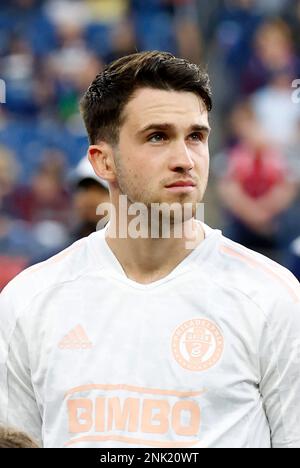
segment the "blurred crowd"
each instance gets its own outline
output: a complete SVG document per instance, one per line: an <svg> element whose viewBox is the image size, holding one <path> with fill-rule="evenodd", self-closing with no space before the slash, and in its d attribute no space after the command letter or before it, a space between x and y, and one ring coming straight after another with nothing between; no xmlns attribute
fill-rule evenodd
<svg viewBox="0 0 300 468"><path fill-rule="evenodd" d="M214 90L212 157L212 184L217 190L222 217L218 224L230 238L267 255L297 271L300 252L300 213L299 194L300 104L292 99L294 79L300 78L300 0L123 0L11 0L0 3L0 77L6 84L5 103L0 104L0 289L16 274L28 265L44 259L94 230L99 219L95 211L98 204L109 199L107 186L95 178L83 158L87 149L86 133L78 110L78 100L96 74L109 62L124 55L144 50L164 50L208 66Z"/></svg>

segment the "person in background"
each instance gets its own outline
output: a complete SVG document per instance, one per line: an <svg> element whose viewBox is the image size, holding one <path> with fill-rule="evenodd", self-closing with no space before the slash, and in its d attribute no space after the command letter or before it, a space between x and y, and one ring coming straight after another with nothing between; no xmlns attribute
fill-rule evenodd
<svg viewBox="0 0 300 468"><path fill-rule="evenodd" d="M267 19L259 26L255 33L252 43L252 50L248 61L245 66L241 76L240 86L243 95L248 95L268 85L270 81L280 73L284 71L296 76L299 68L299 59L297 56L291 30L287 23L281 19Z"/></svg>
<svg viewBox="0 0 300 468"><path fill-rule="evenodd" d="M297 182L293 179L293 174L284 155L266 136L259 125L250 104L240 103L234 110L231 117L231 124L236 140L235 144L220 157L223 162L223 167L219 164L219 175L218 189L220 200L224 207L227 215L227 225L224 230L227 236L233 240L265 254L275 253L282 248L282 228L281 217L291 206L297 195Z"/></svg>
<svg viewBox="0 0 300 468"><path fill-rule="evenodd" d="M32 256L30 260L30 266L42 262L54 255L64 248L66 248L75 241L88 236L97 230L98 223L101 222L102 217L97 214L97 207L102 203L109 202L109 196L108 185L105 180L100 179L96 176L89 163L87 157L84 157L70 174L69 180L70 190L72 194L72 205L70 210L71 216L69 216L69 234L66 235L60 230L61 226L53 221L48 220L41 223L35 228L35 233L41 244L44 244L44 250L39 249L36 255Z"/></svg>
<svg viewBox="0 0 300 468"><path fill-rule="evenodd" d="M9 200L9 196L15 188L17 182L19 171L19 166L16 160L15 156L9 149L4 146L0 146L0 209L1 211L6 207L7 209L10 204Z"/></svg>
<svg viewBox="0 0 300 468"><path fill-rule="evenodd" d="M13 210L12 195L16 189L19 171L19 167L17 162L13 153L3 146L0 149L0 292L5 286L11 280L28 265L28 258L37 246L36 242L27 223L17 218L13 218Z"/></svg>
<svg viewBox="0 0 300 468"><path fill-rule="evenodd" d="M110 202L109 195L108 185L105 180L98 178L92 168L86 156L79 164L76 169L73 179L74 193L73 200L75 215L77 223L73 231L73 240L75 241L81 238L89 235L96 230L97 225L102 219L97 212L97 207L102 203L106 203Z"/></svg>
<svg viewBox="0 0 300 468"><path fill-rule="evenodd" d="M38 444L29 436L23 432L9 428L0 427L0 448L39 448Z"/></svg>
<svg viewBox="0 0 300 468"><path fill-rule="evenodd" d="M65 182L65 172L64 157L63 153L53 150L47 150L40 157L41 162L33 174L29 185L25 185L19 186L13 195L12 202L15 216L29 223L33 226L40 222L51 220L62 224L68 227L69 223L68 215L70 211L71 202L69 190Z"/></svg>
<svg viewBox="0 0 300 468"><path fill-rule="evenodd" d="M253 94L250 98L252 107L258 122L260 128L265 134L267 139L271 141L273 145L285 152L289 148L296 147L298 151L300 140L300 106L295 104L292 99L292 83L296 75L289 70L282 70L275 73L267 86Z"/></svg>

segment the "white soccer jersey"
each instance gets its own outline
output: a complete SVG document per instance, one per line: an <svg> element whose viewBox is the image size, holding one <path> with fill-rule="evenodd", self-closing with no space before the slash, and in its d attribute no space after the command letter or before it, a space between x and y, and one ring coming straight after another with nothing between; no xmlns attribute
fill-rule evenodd
<svg viewBox="0 0 300 468"><path fill-rule="evenodd" d="M47 447L265 447L300 447L300 287L293 275L274 262L223 237L220 231L205 226L206 239L163 279L143 285L128 278L105 240L105 229L79 241L51 259L25 271L9 284L0 297L0 423L25 430Z"/></svg>

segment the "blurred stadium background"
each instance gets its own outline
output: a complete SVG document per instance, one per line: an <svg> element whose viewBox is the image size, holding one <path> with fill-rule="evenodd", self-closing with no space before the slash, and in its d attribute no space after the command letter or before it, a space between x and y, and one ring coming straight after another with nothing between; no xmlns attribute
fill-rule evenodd
<svg viewBox="0 0 300 468"><path fill-rule="evenodd" d="M300 78L300 0L25 0L9 0L0 4L0 77L6 85L6 102L0 105L0 289L22 269L57 252L79 238L94 230L97 222L96 207L99 202L108 200L107 188L94 179L85 162L78 165L86 153L87 139L78 110L78 99L94 77L107 63L123 55L144 50L165 50L208 67L214 91L214 108L211 118L213 129L211 141L211 177L206 199L205 221L214 227L220 227L227 236L276 260L288 267L300 278L300 215L299 192L300 168L300 99L292 86L293 81Z"/></svg>

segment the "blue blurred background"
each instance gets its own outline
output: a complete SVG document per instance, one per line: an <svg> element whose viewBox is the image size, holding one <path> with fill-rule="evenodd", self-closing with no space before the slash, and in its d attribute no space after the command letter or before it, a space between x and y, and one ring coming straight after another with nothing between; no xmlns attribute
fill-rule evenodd
<svg viewBox="0 0 300 468"><path fill-rule="evenodd" d="M211 177L206 199L205 221L214 227L221 227L225 235L286 265L299 277L300 235L299 181L300 177L300 94L292 84L300 75L300 0L292 0L23 0L0 2L0 78L6 83L6 102L0 105L0 290L15 275L28 265L47 258L77 239L93 231L99 218L96 214L96 204L108 200L107 188L94 178L85 162L78 165L87 151L87 138L78 109L78 100L94 77L109 62L126 54L146 50L166 50L207 67L211 77L214 94L214 108L211 118L213 133L211 141Z"/></svg>

